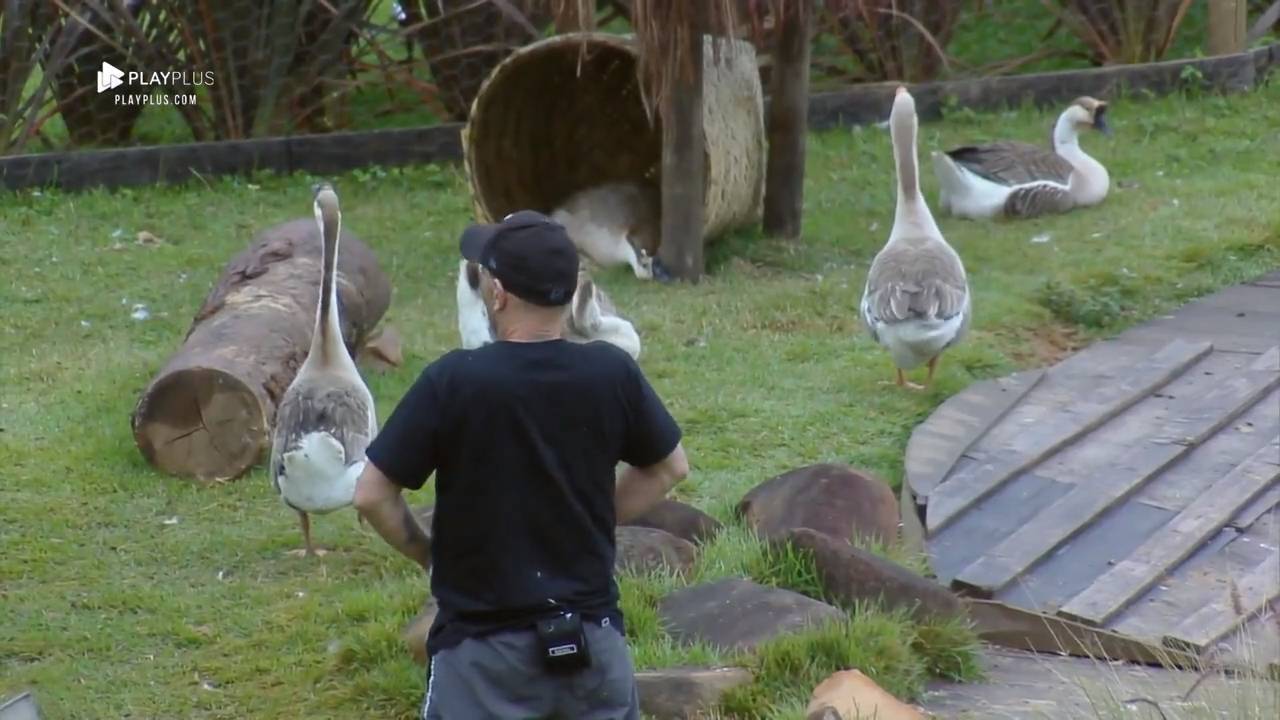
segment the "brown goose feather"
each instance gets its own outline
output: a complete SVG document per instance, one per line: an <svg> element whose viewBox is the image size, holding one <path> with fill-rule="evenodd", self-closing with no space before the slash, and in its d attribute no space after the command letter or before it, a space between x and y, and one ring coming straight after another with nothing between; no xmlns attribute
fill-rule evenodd
<svg viewBox="0 0 1280 720"><path fill-rule="evenodd" d="M1019 141L996 141L988 144L963 146L947 151L947 155L958 164L975 174L1004 185L1015 185L1045 180L1065 185L1073 169L1071 163L1051 149Z"/></svg>

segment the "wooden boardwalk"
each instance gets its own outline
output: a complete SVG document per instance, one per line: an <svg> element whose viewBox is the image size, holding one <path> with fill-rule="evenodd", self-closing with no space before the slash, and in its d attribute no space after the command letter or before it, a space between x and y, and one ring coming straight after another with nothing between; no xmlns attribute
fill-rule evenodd
<svg viewBox="0 0 1280 720"><path fill-rule="evenodd" d="M979 383L950 399L916 430L907 449L906 483L923 515L927 549L938 578L961 593L1099 628L1149 644L1223 661L1270 665L1280 673L1280 333L1280 275L1280 271L1195 301L1173 313L1091 346L1052 367Z"/></svg>

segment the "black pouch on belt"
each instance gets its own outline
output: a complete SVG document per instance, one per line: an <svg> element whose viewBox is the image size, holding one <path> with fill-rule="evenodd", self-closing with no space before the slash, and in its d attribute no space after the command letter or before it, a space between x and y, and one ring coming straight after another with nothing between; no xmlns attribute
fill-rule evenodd
<svg viewBox="0 0 1280 720"><path fill-rule="evenodd" d="M566 612L537 622L536 630L544 665L550 670L556 672L571 672L589 667L591 660L582 619L579 614Z"/></svg>

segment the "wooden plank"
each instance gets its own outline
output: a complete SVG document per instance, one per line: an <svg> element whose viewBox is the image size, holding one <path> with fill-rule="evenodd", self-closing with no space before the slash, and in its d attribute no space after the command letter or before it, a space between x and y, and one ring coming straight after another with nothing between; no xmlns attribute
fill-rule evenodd
<svg viewBox="0 0 1280 720"><path fill-rule="evenodd" d="M1194 449L1181 461L1145 487L1135 496L1134 501L1179 512L1196 500L1203 492L1207 481L1225 475L1270 442L1280 431L1280 389L1276 389L1216 434ZM1231 358L1238 363L1247 356L1215 352L1214 358ZM1217 376L1204 378L1208 382L1214 382Z"/></svg>
<svg viewBox="0 0 1280 720"><path fill-rule="evenodd" d="M1056 653L1110 660L1127 660L1132 662L1180 667L1198 667L1198 659L1195 655L1106 630L1072 622L1062 618L1015 607L989 600L966 598L965 602L972 625L979 638L987 642L1009 648L1047 653Z"/></svg>
<svg viewBox="0 0 1280 720"><path fill-rule="evenodd" d="M706 159L703 114L704 45L702 27L685 28L683 36L689 42L682 50L688 56L688 67L670 74L661 108L663 141L661 164L661 238L658 250L658 260L668 273L678 279L692 281L700 279L705 269L703 251L704 240ZM695 24L702 25L708 10L700 4L701 11L694 13Z"/></svg>
<svg viewBox="0 0 1280 720"><path fill-rule="evenodd" d="M1277 506L1280 502L1280 485L1268 490L1243 509L1230 523L1229 527L1243 531L1247 530L1265 514L1278 512Z"/></svg>
<svg viewBox="0 0 1280 720"><path fill-rule="evenodd" d="M1038 386L1046 371L1041 368L1000 378L980 381L949 398L913 430L906 449L904 465L905 483L919 502L927 498L931 491L940 484L962 454L992 426L998 422L1033 389Z"/></svg>
<svg viewBox="0 0 1280 720"><path fill-rule="evenodd" d="M776 46L771 79L772 90L768 116L768 144L762 222L765 234L776 237L798 238L802 228L804 176L805 172L811 36L813 17L813 0L792 0L779 7L774 36Z"/></svg>
<svg viewBox="0 0 1280 720"><path fill-rule="evenodd" d="M1163 638L1163 644L1171 649L1203 653L1209 646L1280 597L1280 550L1274 550L1269 557L1234 583L1234 591L1223 592L1216 600L1182 621L1176 629Z"/></svg>
<svg viewBox="0 0 1280 720"><path fill-rule="evenodd" d="M1176 93L1186 86L1185 74L1189 68L1197 71L1205 87L1226 92L1251 90L1255 85L1258 69L1267 67L1276 60L1268 47L1221 57L1167 61L1140 65L1120 65L1086 69L914 84L910 86L920 116L927 121L940 118L945 104L952 101L972 110L998 110L1018 106L1027 101L1040 108L1062 108L1077 96L1114 97L1123 91L1134 92L1146 91L1156 95ZM809 113L810 129L821 130L853 124L870 124L885 121L897 82L859 84L853 89L816 94L811 97Z"/></svg>
<svg viewBox="0 0 1280 720"><path fill-rule="evenodd" d="M1022 526L1044 508L1050 506L1069 492L1072 486L1040 475L1034 472L1028 472L1005 484L983 501L989 512L964 514L942 531L928 537L927 545L932 567L940 583L949 584L956 575L985 552Z"/></svg>
<svg viewBox="0 0 1280 720"><path fill-rule="evenodd" d="M1078 486L1062 499L1042 512L956 576L952 583L956 588L981 596L988 596L1002 588L1076 534L1088 523L1132 494L1145 483L1243 412L1280 383L1280 375L1270 371L1270 364L1280 357L1280 347L1276 347L1235 376L1215 384L1202 394L1180 398L1182 405L1199 409L1199 414L1171 419L1153 436L1159 440L1133 455L1138 458L1126 472L1118 473L1111 479Z"/></svg>
<svg viewBox="0 0 1280 720"><path fill-rule="evenodd" d="M1239 53L1245 48L1247 25L1247 0L1215 0L1208 3L1207 39L1206 45L1209 56L1218 56Z"/></svg>
<svg viewBox="0 0 1280 720"><path fill-rule="evenodd" d="M337 173L368 166L400 166L458 160L462 156L460 125L455 122L435 126L362 132L338 132L322 134L292 136L287 139L289 151L289 172L303 171L315 174Z"/></svg>
<svg viewBox="0 0 1280 720"><path fill-rule="evenodd" d="M954 476L939 486L930 497L927 518L927 527L930 533L939 531L969 507L985 497L1009 479L1030 469L1046 458L1101 426L1173 379L1211 352L1213 345L1207 342L1189 343L1176 339L1154 355L1133 367L1117 382L1093 388L1092 397L1101 400L1098 410L1081 421L1041 437L1030 451L1007 449L995 452L975 471L962 479Z"/></svg>
<svg viewBox="0 0 1280 720"><path fill-rule="evenodd" d="M65 190L81 190L93 187L117 187L184 183L199 176L241 175L259 171L333 173L376 164L389 166L457 160L461 157L460 124L452 123L428 127L195 143L12 156L0 158L0 187L11 189L52 186Z"/></svg>
<svg viewBox="0 0 1280 720"><path fill-rule="evenodd" d="M1096 579L1094 583L1061 607L1058 614L1069 619L1102 626L1125 606L1154 586L1166 573L1189 557L1205 540L1222 529L1241 509L1280 478L1280 462L1276 459L1280 448L1280 436L1213 483L1197 500L1151 536L1137 550Z"/></svg>
<svg viewBox="0 0 1280 720"><path fill-rule="evenodd" d="M1245 623L1228 637L1216 643L1215 663L1229 669L1238 669L1258 673L1280 683L1280 624L1276 621L1280 608L1274 601L1269 608Z"/></svg>

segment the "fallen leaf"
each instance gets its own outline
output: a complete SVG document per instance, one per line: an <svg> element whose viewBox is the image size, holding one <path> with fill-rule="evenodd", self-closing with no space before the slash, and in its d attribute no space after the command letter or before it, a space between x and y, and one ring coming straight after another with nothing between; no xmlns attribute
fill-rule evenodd
<svg viewBox="0 0 1280 720"><path fill-rule="evenodd" d="M147 246L154 246L162 244L164 242L149 231L143 230L136 233L136 240L137 244Z"/></svg>

